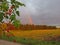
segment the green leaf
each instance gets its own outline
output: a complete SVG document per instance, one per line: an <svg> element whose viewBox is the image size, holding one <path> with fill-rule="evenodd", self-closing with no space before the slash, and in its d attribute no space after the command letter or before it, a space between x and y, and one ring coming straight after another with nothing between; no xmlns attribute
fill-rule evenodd
<svg viewBox="0 0 60 45"><path fill-rule="evenodd" d="M15 4L15 7L16 9L19 8L19 5Z"/></svg>
<svg viewBox="0 0 60 45"><path fill-rule="evenodd" d="M15 3L21 6L26 6L22 3L17 1Z"/></svg>
<svg viewBox="0 0 60 45"><path fill-rule="evenodd" d="M11 21L16 19L16 15L11 15L10 20L11 18Z"/></svg>
<svg viewBox="0 0 60 45"><path fill-rule="evenodd" d="M16 11L16 13L19 17L19 11Z"/></svg>
<svg viewBox="0 0 60 45"><path fill-rule="evenodd" d="M10 17L6 16L4 17L8 19Z"/></svg>
<svg viewBox="0 0 60 45"><path fill-rule="evenodd" d="M4 2L3 1L1 7L3 11L7 11L9 7L8 8L8 3Z"/></svg>
<svg viewBox="0 0 60 45"><path fill-rule="evenodd" d="M20 21L18 20L14 20L13 24L15 27L19 27L20 25Z"/></svg>
<svg viewBox="0 0 60 45"><path fill-rule="evenodd" d="M11 0L12 4L13 3L17 0Z"/></svg>
<svg viewBox="0 0 60 45"><path fill-rule="evenodd" d="M0 11L0 22L2 22L4 13L1 13Z"/></svg>

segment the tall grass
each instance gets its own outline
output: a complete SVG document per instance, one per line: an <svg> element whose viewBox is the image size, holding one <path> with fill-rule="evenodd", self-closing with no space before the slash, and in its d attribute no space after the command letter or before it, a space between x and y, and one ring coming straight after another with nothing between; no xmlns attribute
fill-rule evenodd
<svg viewBox="0 0 60 45"><path fill-rule="evenodd" d="M29 38L24 38L23 36L22 38L11 36L13 37L8 37L5 35L4 35L1 37L0 38L1 39L14 42L19 43L21 43L25 45L60 45L60 42L54 41L50 41L38 40L33 39Z"/></svg>

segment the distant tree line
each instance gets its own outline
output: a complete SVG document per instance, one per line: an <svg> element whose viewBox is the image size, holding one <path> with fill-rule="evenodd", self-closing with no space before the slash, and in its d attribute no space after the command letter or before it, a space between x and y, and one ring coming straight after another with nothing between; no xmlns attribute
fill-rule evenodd
<svg viewBox="0 0 60 45"><path fill-rule="evenodd" d="M56 26L52 26L42 25L33 25L25 24L27 25L19 24L21 25L17 28L12 24L7 24L7 26L6 30L38 30L49 29L57 29Z"/></svg>
<svg viewBox="0 0 60 45"><path fill-rule="evenodd" d="M19 29L20 28L22 30L35 30L46 29L56 29L56 26L52 26L42 25L31 25L28 24L24 25L20 25Z"/></svg>

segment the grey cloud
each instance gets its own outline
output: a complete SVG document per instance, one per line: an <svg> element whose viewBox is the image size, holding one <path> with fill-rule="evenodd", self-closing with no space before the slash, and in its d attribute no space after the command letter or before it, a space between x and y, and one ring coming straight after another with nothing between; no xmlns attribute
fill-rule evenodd
<svg viewBox="0 0 60 45"><path fill-rule="evenodd" d="M32 19L34 24L43 24L52 25L56 25L60 24L60 20L59 22L60 18L60 0L22 0L23 3L26 4L26 7L24 7L20 8L21 12L21 20L23 20L24 21L25 19L25 23L28 23L28 20L27 15L30 15ZM22 23L23 23L23 22L22 21Z"/></svg>

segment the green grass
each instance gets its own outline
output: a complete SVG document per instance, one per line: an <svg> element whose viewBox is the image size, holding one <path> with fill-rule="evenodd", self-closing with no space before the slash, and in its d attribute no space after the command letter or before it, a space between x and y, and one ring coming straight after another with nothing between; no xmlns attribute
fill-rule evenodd
<svg viewBox="0 0 60 45"><path fill-rule="evenodd" d="M13 42L15 39L17 43L21 43L27 45L60 45L60 42L54 41L44 41L40 40L42 41L33 39L21 38L15 37L13 36L8 38L6 35L2 35L4 36L0 37L0 39L11 41Z"/></svg>

